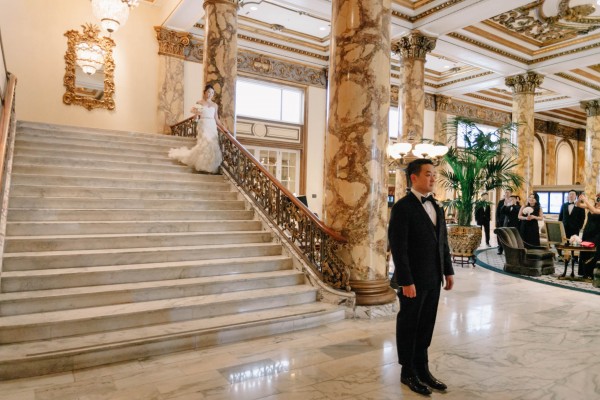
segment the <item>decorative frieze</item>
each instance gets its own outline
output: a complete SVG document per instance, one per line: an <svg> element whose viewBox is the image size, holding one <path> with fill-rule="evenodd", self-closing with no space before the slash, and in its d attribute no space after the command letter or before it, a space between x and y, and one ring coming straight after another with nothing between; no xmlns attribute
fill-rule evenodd
<svg viewBox="0 0 600 400"><path fill-rule="evenodd" d="M425 35L418 31L414 31L409 34L392 43L391 47L393 52L400 55L403 58L409 58L425 60L426 55L434 49L436 44L436 39Z"/></svg>
<svg viewBox="0 0 600 400"><path fill-rule="evenodd" d="M581 107L581 108L585 109L586 113L588 117L595 117L600 116L600 100L594 100L592 101L585 101L580 103Z"/></svg>
<svg viewBox="0 0 600 400"><path fill-rule="evenodd" d="M585 141L585 129L580 129L564 125L554 121L548 121L537 119L535 119L534 124L534 129L536 133L541 133L574 140Z"/></svg>
<svg viewBox="0 0 600 400"><path fill-rule="evenodd" d="M164 28L160 26L156 26L154 27L159 45L159 54L183 59L185 57L184 50L190 43L191 34L184 32L179 32Z"/></svg>
<svg viewBox="0 0 600 400"><path fill-rule="evenodd" d="M436 94L435 96L434 94L435 104L435 109L436 111L447 112L449 106L452 102L452 100L450 97L438 94Z"/></svg>
<svg viewBox="0 0 600 400"><path fill-rule="evenodd" d="M535 94L535 89L541 86L543 82L544 77L536 72L529 71L524 74L517 75L508 77L505 78L505 84L512 89L514 94Z"/></svg>
<svg viewBox="0 0 600 400"><path fill-rule="evenodd" d="M325 68L319 68L285 61L259 54L245 51L240 51L237 58L238 71L297 83L325 88L327 83L327 74Z"/></svg>

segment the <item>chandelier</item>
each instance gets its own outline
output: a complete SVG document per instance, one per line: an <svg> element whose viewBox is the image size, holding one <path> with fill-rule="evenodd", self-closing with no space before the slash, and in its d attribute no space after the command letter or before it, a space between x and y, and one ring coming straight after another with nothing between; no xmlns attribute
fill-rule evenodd
<svg viewBox="0 0 600 400"><path fill-rule="evenodd" d="M98 70L102 68L104 63L104 52L101 47L96 44L85 42L81 42L77 44L75 49L76 53L76 62L86 74L93 75Z"/></svg>
<svg viewBox="0 0 600 400"><path fill-rule="evenodd" d="M397 164L400 166L405 166L416 159L423 158L427 158L432 160L435 166L439 165L443 156L449 151L448 147L444 145L440 145L429 143L414 143L414 132L408 132L408 140L405 142L399 142L388 146L388 154L392 159L393 164Z"/></svg>
<svg viewBox="0 0 600 400"><path fill-rule="evenodd" d="M129 15L129 9L139 5L139 0L91 0L92 4L92 11L95 17L100 20L102 28L110 33L116 32L119 28L125 24Z"/></svg>

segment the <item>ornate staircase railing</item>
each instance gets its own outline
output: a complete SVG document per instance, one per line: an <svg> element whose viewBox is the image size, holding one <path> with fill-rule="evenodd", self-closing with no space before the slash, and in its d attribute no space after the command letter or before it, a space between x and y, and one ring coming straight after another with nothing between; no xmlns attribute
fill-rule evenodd
<svg viewBox="0 0 600 400"><path fill-rule="evenodd" d="M195 116L192 116L174 125L170 126L171 134L175 136L188 137L196 137L196 132L197 120Z"/></svg>
<svg viewBox="0 0 600 400"><path fill-rule="evenodd" d="M328 227L284 186L243 147L230 133L220 132L219 140L223 156L222 168L228 173L280 231L281 233L320 277L324 283L335 289L350 291L350 270L337 255L338 249L346 243L346 239ZM195 136L195 119L191 117L171 127L173 135L184 136ZM191 124L193 120L194 127L194 135L188 135Z"/></svg>

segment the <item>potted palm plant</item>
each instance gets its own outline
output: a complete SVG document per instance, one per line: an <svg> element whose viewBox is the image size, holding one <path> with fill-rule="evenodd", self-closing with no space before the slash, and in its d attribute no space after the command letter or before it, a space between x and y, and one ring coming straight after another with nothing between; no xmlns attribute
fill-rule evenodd
<svg viewBox="0 0 600 400"><path fill-rule="evenodd" d="M479 194L501 188L508 188L515 189L520 187L523 181L522 177L513 172L516 162L516 146L512 144L509 138L512 130L516 127L516 123L508 123L491 132L485 132L478 128L475 122L466 118L456 117L446 124L445 129L450 143L457 143L457 139L463 139L464 147L451 146L444 158L447 166L440 173L440 182L442 186L455 192L455 198L443 202L444 206L449 214L455 214L457 223L448 225L449 245L453 256L473 257L474 252L481 242L481 229L476 226L471 226L474 210L487 202L478 199Z"/></svg>

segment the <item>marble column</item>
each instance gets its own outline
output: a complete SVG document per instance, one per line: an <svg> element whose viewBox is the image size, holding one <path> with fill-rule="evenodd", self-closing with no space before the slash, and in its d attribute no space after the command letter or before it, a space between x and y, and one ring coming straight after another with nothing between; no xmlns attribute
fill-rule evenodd
<svg viewBox="0 0 600 400"><path fill-rule="evenodd" d="M154 27L159 45L159 61L158 76L159 90L158 97L157 130L162 133L170 133L170 126L184 119L184 49L190 42L190 33L172 31L162 27Z"/></svg>
<svg viewBox="0 0 600 400"><path fill-rule="evenodd" d="M448 108L452 101L450 97L437 94L434 96L435 102L435 109L434 134L434 141L441 144L448 145L447 130L446 126L450 118L448 112ZM437 184L435 188L435 198L440 201L445 200L447 195L446 190L442 185ZM441 165L439 168L443 168Z"/></svg>
<svg viewBox="0 0 600 400"><path fill-rule="evenodd" d="M513 93L512 121L518 124L516 135L516 145L518 149L517 161L517 165L514 172L523 177L524 181L521 190L521 199L525 198L528 194L533 193L533 158L534 154L533 150L535 129L534 126L534 101L535 89L539 87L543 81L543 76L533 72L528 72L524 74L508 77L505 80L505 84L512 89Z"/></svg>
<svg viewBox="0 0 600 400"><path fill-rule="evenodd" d="M592 196L600 192L600 177L599 173L600 165L600 100L582 102L581 107L585 109L587 114L586 134L585 145L585 158L584 179L583 183L585 187L585 192L588 196Z"/></svg>
<svg viewBox="0 0 600 400"><path fill-rule="evenodd" d="M577 140L577 166L575 182L579 182L581 185L585 180L585 139L583 140Z"/></svg>
<svg viewBox="0 0 600 400"><path fill-rule="evenodd" d="M545 168L545 176L541 177L543 178L542 184L547 185L555 185L557 177L556 162L556 152L557 138L555 134L548 133L546 136Z"/></svg>
<svg viewBox="0 0 600 400"><path fill-rule="evenodd" d="M396 302L396 294L389 286L386 258L387 240L387 177L386 150L388 142L388 119L390 99L390 42L391 0L332 0L332 9L329 86L328 123L325 145L324 199L324 222L347 238L349 243L341 249L338 255L349 265L351 271L350 284L357 297L357 305L372 306Z"/></svg>
<svg viewBox="0 0 600 400"><path fill-rule="evenodd" d="M215 96L214 100L219 106L219 116L224 125L233 132L235 125L235 89L237 74L237 18L238 0L204 0L205 18L205 38L203 56L204 84L213 86L215 90Z"/></svg>
<svg viewBox="0 0 600 400"><path fill-rule="evenodd" d="M420 143L423 137L425 102L425 93L424 86L426 54L435 49L436 39L425 35L418 31L414 31L392 43L392 51L400 55L401 67L401 77L399 107L402 123L402 128L399 134L399 141L411 141L415 143ZM396 198L405 196L407 185L405 173L396 173Z"/></svg>

